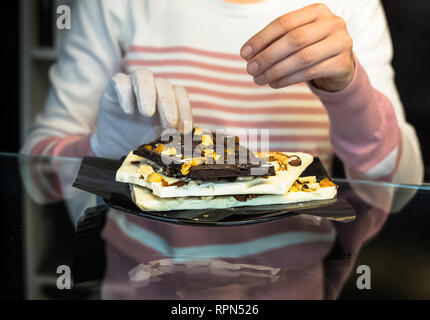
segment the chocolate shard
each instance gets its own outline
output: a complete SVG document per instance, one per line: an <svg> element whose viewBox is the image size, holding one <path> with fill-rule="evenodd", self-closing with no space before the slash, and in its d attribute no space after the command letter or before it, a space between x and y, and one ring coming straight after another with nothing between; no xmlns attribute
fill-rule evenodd
<svg viewBox="0 0 430 320"><path fill-rule="evenodd" d="M200 132L202 134L193 137L190 147L184 143L184 136L175 137L176 142L172 136L168 139L158 139L152 142L138 147L133 153L152 161L164 168L169 176L181 178L187 177L191 179L208 180L218 180L222 179L233 181L238 177L251 176L275 176L275 170L273 166L262 159L257 158L253 153L239 144L239 137L216 136L216 134ZM183 156L187 154L194 155L194 159L188 156Z"/></svg>

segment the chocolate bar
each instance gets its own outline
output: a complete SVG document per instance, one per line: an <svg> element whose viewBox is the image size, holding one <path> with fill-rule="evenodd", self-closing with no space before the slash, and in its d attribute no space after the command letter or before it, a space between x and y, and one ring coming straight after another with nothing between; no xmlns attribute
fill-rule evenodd
<svg viewBox="0 0 430 320"><path fill-rule="evenodd" d="M187 144L183 135L172 136L167 139L160 138L150 143L142 145L133 151L134 154L145 158L157 164L164 169L167 174L172 177L196 179L208 181L224 179L232 181L239 177L252 176L275 176L275 169L269 162L265 162L263 158L257 158L254 153L239 144L239 137L234 137L221 135L217 137L216 133L210 133L194 130L193 133L193 139ZM221 154L217 154L217 150L221 149ZM217 146L217 138L219 142Z"/></svg>

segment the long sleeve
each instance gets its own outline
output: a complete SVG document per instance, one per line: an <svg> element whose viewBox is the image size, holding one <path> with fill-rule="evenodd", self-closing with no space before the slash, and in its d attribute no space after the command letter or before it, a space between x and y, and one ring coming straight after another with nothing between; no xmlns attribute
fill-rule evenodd
<svg viewBox="0 0 430 320"><path fill-rule="evenodd" d="M402 104L399 98L394 81L394 73L391 65L392 53L392 48L390 36L382 6L378 0L360 1L355 4L348 2L344 11L340 10L336 12L346 20L349 31L354 42L354 52L357 58L357 70L353 81L350 86L341 92L335 93L329 93L310 87L320 98L328 110L331 124L331 139L334 150L345 164L346 173L349 178L361 178L378 180L382 179L398 183L406 183L421 184L423 176L423 166L418 139L412 126L406 122Z"/></svg>
<svg viewBox="0 0 430 320"><path fill-rule="evenodd" d="M75 1L71 11L71 30L65 30L65 38L58 60L51 68L49 74L51 86L43 112L38 115L21 149L21 153L37 155L71 157L75 158L93 154L90 146L89 139L95 128L98 109L98 100L109 79L120 70L121 66L121 32L118 15L123 14L120 2L110 1L93 0L91 1ZM62 199L64 190L61 186L61 172L54 172L54 164L47 166L40 166L37 161L24 161L20 164L23 181L27 191L36 202L43 203Z"/></svg>
<svg viewBox="0 0 430 320"><path fill-rule="evenodd" d="M71 30L64 30L65 38L58 60L50 69L49 76L51 83L51 88L43 112L38 115L34 124L29 133L21 152L56 156L63 155L78 157L92 153L88 143L88 137L95 128L98 106L98 100L109 79L121 69L121 32L119 15L123 15L125 11L117 1L93 1L76 1L71 11Z"/></svg>

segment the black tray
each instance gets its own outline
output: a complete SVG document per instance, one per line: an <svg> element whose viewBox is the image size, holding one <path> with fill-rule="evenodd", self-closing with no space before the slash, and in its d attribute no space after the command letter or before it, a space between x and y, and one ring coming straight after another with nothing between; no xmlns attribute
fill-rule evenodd
<svg viewBox="0 0 430 320"><path fill-rule="evenodd" d="M355 220L355 212L352 206L343 197L340 191L335 199L301 202L290 204L285 204L243 207L224 209L208 209L165 211L143 211L136 206L132 200L128 184L115 181L116 172L124 160L116 160L93 157L84 157L78 175L72 186L102 197L107 205L113 208L132 214L144 217L161 220L168 222L183 224L224 226L264 222L299 214L307 214L344 222L349 222ZM328 176L319 158L314 158L312 164L303 172L302 176L316 176L318 181Z"/></svg>

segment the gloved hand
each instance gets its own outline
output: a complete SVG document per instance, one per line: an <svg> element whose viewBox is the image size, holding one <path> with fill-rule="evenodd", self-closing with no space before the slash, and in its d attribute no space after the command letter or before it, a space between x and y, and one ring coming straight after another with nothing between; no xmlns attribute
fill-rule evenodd
<svg viewBox="0 0 430 320"><path fill-rule="evenodd" d="M121 73L116 74L109 82L100 99L96 131L92 136L90 142L92 150L97 156L117 159L125 155L130 151L140 145L151 141L160 136L163 129L168 128L177 128L182 134L186 128L192 128L192 122L191 108L186 90L182 87L171 85L169 81L159 78L155 79L152 73L148 69L138 68L129 75ZM185 121L189 124L184 128Z"/></svg>

